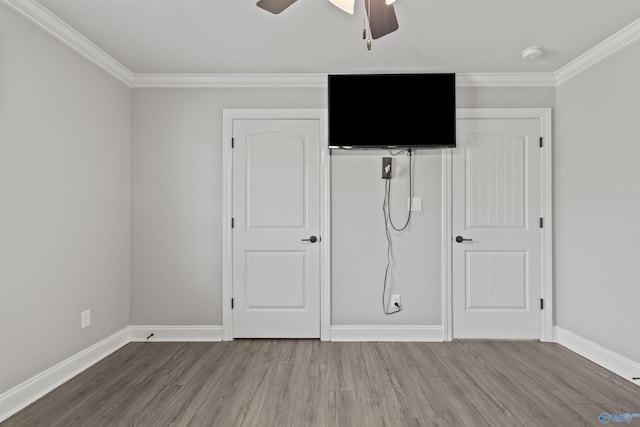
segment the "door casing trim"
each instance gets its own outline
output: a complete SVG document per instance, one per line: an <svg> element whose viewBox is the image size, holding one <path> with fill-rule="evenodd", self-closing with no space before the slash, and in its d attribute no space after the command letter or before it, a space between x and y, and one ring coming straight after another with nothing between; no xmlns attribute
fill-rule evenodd
<svg viewBox="0 0 640 427"><path fill-rule="evenodd" d="M331 311L330 302L330 249L331 245L330 226L330 155L327 138L327 109L223 109L222 168L222 304L222 340L227 341L233 340L231 299L233 295L233 252L231 226L233 201L233 188L232 184L233 168L233 153L231 144L233 135L233 121L257 119L267 120L288 119L305 119L320 120L320 234L322 241L320 253L320 339L324 341L330 341L330 315Z"/></svg>
<svg viewBox="0 0 640 427"><path fill-rule="evenodd" d="M540 133L543 138L543 145L541 155L541 180L540 184L541 192L540 200L541 206L541 214L544 219L544 227L541 231L541 296L544 300L544 308L541 312L541 332L540 341L549 342L554 342L553 325L553 266L552 243L553 218L552 211L552 154L553 150L552 131L552 108L521 108L491 109L473 108L471 109L457 109L457 119L538 119L540 123ZM451 341L453 337L452 262L452 177L452 161L451 154L453 149L443 150L442 163L442 270L442 307L443 341Z"/></svg>

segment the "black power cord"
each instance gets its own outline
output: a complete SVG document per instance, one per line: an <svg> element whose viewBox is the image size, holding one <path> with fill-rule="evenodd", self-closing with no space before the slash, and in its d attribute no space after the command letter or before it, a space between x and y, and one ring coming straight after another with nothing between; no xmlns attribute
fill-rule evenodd
<svg viewBox="0 0 640 427"><path fill-rule="evenodd" d="M385 179L385 192L383 204L383 213L385 225L385 233L387 241L387 262L385 270L383 286L382 299L383 310L384 314L389 315L396 314L402 310L401 306L397 303L394 304L394 311L387 311L386 306L386 291L389 271L391 263L392 253L392 238L389 224L396 231L401 232L407 229L411 219L411 210L409 205L409 210L405 224L399 228L394 225L391 216L389 201L391 196L391 186L390 179ZM394 154L389 149L389 153L395 156L405 151L406 151L409 157L409 184L410 204L413 196L412 175L412 149L406 149Z"/></svg>
<svg viewBox="0 0 640 427"><path fill-rule="evenodd" d="M410 222L412 212L409 204L409 209L406 221L403 227L397 228L393 223L391 216L390 206L387 201L386 206L387 206L385 215L388 219L389 223L395 231L401 232L405 230L408 226ZM412 150L408 148L407 153L409 157L409 202L410 204L413 198L412 177ZM385 198L391 199L391 183L389 178L386 182L385 192L386 190Z"/></svg>

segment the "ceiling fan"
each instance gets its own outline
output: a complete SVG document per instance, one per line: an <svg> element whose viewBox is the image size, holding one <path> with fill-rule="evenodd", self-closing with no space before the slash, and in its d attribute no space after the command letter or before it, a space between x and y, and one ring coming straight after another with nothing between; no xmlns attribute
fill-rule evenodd
<svg viewBox="0 0 640 427"><path fill-rule="evenodd" d="M391 33L399 28L393 5L394 0L364 0L365 8L372 38L376 39ZM275 14L279 14L298 0L258 0L256 6ZM355 0L328 0L333 4L345 12L352 14L354 13L354 8ZM365 33L363 38L367 38Z"/></svg>

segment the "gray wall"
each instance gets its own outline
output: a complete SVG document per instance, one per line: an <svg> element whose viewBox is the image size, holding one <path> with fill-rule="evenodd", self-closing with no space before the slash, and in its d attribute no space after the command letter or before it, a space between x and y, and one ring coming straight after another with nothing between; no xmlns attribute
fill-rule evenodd
<svg viewBox="0 0 640 427"><path fill-rule="evenodd" d="M422 198L423 210L412 212L410 225L404 233L392 232L393 262L388 279L388 296L393 293L400 294L403 311L393 315L385 315L382 306L382 295L386 262L387 245L382 207L384 196L384 182L381 178L381 157L390 155L385 150L345 152L337 151L332 157L332 325L441 325L441 150L417 152L413 162L413 196ZM390 207L394 224L398 229L405 223L408 192L408 156L404 154L393 158Z"/></svg>
<svg viewBox="0 0 640 427"><path fill-rule="evenodd" d="M4 6L0 6L0 196L0 393L43 371L127 326L129 322L130 254L130 89ZM92 309L92 325L84 330L80 326L80 311Z"/></svg>
<svg viewBox="0 0 640 427"><path fill-rule="evenodd" d="M557 325L640 363L640 43L636 42L561 85L558 90L555 165L555 277Z"/></svg>
<svg viewBox="0 0 640 427"><path fill-rule="evenodd" d="M222 110L227 108L326 108L325 89L134 89L132 97L132 263L131 312L132 324L172 325L221 325L221 166ZM380 152L332 156L332 221L333 229L332 324L422 324L437 325L441 323L440 242L440 159L437 153L421 153L416 159L416 195L423 197L423 211L417 212L411 225L412 231L396 240L395 290L401 293L405 311L395 316L385 316L381 311L382 274L386 247L381 211L383 189L380 174ZM458 105L465 108L554 107L555 88L461 88L458 92ZM406 189L406 173L393 182L396 197ZM402 197L394 198L394 219L402 218Z"/></svg>
<svg viewBox="0 0 640 427"><path fill-rule="evenodd" d="M187 89L183 90L163 89L135 89L132 96L132 259L131 316L133 325L222 325L221 309L222 251L221 242L222 114L223 108L309 108L323 104L323 92L319 90L265 89Z"/></svg>

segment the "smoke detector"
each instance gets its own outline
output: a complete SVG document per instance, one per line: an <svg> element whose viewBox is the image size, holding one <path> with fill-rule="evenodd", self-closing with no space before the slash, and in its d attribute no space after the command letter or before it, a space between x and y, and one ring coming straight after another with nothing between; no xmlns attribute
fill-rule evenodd
<svg viewBox="0 0 640 427"><path fill-rule="evenodd" d="M542 56L543 52L543 47L541 46L533 46L525 49L521 52L521 55L523 59L528 60L533 60L537 59Z"/></svg>

